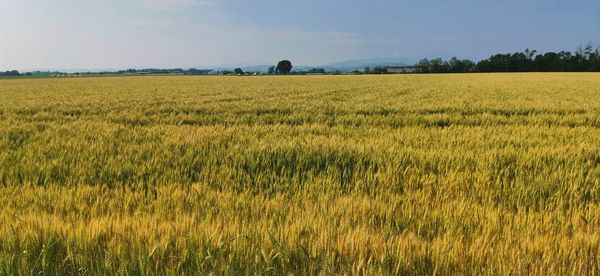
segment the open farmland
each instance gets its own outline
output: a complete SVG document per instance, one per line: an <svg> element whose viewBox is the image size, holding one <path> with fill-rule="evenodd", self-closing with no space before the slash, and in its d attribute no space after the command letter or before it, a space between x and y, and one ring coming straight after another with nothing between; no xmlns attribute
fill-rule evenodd
<svg viewBox="0 0 600 276"><path fill-rule="evenodd" d="M460 75L253 77L140 77L0 80L0 274L155 274L209 273L224 274L451 274L600 274L600 74L466 74Z"/></svg>

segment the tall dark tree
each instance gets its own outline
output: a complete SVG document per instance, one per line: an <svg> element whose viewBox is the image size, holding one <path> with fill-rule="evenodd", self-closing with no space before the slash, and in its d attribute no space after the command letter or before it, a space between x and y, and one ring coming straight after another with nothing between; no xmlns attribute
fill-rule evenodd
<svg viewBox="0 0 600 276"><path fill-rule="evenodd" d="M292 63L288 60L283 60L279 62L276 68L276 72L279 74L289 74L291 71L293 67Z"/></svg>
<svg viewBox="0 0 600 276"><path fill-rule="evenodd" d="M240 68L235 68L234 71L235 74L240 75L244 74L244 71Z"/></svg>
<svg viewBox="0 0 600 276"><path fill-rule="evenodd" d="M275 66L272 66L268 68L268 74L274 74L275 72Z"/></svg>

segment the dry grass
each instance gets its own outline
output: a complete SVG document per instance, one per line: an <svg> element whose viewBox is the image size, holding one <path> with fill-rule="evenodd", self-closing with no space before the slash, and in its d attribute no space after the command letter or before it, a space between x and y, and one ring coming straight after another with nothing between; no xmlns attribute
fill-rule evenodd
<svg viewBox="0 0 600 276"><path fill-rule="evenodd" d="M0 80L0 272L4 274L186 274L190 273L243 274L570 274L597 275L600 271L600 83L599 74L482 74L460 75L262 77L258 78L194 77L148 77Z"/></svg>

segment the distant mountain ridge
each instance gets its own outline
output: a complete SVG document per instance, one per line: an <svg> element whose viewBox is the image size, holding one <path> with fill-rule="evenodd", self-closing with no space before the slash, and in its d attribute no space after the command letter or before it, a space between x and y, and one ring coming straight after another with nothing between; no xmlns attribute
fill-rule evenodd
<svg viewBox="0 0 600 276"><path fill-rule="evenodd" d="M343 69L348 70L361 70L367 67L390 66L406 66L411 65L416 63L409 60L405 58L374 58L370 59L363 59L351 60L333 63L326 65L328 67Z"/></svg>

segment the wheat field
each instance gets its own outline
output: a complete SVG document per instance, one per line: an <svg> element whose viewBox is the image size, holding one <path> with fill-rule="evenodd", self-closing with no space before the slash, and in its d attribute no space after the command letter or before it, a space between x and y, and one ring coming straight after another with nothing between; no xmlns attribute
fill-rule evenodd
<svg viewBox="0 0 600 276"><path fill-rule="evenodd" d="M540 274L598 275L600 271L600 74L499 74L247 77L189 77L185 76L12 79L0 79L0 274L92 275L109 274L323 275L358 274L408 275L461 274L477 275Z"/></svg>

